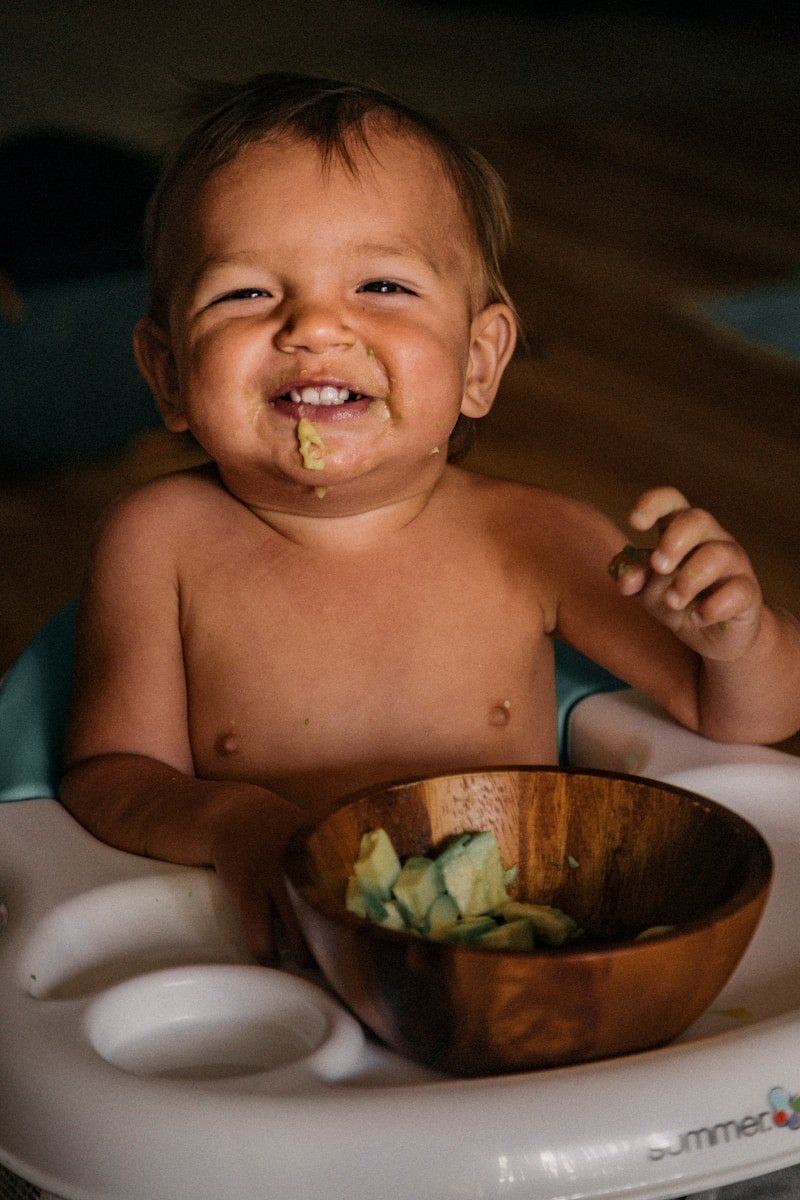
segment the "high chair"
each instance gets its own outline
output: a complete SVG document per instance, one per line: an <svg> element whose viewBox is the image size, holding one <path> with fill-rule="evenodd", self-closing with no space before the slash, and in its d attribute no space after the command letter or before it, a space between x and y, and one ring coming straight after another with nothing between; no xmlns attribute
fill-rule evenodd
<svg viewBox="0 0 800 1200"><path fill-rule="evenodd" d="M204 1200L261 1196L292 1200L360 1200L380 1194L387 1200L462 1200L466 1196L500 1200L599 1200L615 1196L660 1200L763 1175L800 1163L800 953L794 932L800 889L800 760L771 749L712 743L677 726L650 702L566 647L558 647L559 731L562 759L571 765L645 775L713 796L759 825L775 857L775 884L764 918L746 956L714 1006L678 1042L655 1051L579 1066L490 1079L450 1080L399 1058L369 1038L317 979L253 965L242 945L234 918L212 872L138 858L103 845L79 826L57 801L62 737L69 702L75 609L71 604L47 623L0 684L0 1033L0 1163L21 1179L0 1178L0 1195L28 1197L40 1188L64 1200Z"/></svg>

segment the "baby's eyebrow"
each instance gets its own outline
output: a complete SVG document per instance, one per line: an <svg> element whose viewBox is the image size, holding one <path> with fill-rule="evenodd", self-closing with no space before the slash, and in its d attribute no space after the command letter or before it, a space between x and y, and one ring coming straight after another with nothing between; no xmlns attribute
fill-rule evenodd
<svg viewBox="0 0 800 1200"><path fill-rule="evenodd" d="M191 274L189 280L189 288L193 292L203 277L217 270L232 266L243 265L255 266L255 258L253 254L245 250L222 255L209 255L200 260Z"/></svg>
<svg viewBox="0 0 800 1200"><path fill-rule="evenodd" d="M410 242L394 242L392 243L361 243L353 247L354 251L359 252L367 258L387 258L406 259L411 258L419 261L437 276L442 275L442 263L418 246Z"/></svg>

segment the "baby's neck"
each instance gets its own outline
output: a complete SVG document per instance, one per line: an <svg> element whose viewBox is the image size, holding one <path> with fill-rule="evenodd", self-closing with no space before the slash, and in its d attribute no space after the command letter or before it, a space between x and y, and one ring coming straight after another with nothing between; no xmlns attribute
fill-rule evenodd
<svg viewBox="0 0 800 1200"><path fill-rule="evenodd" d="M358 552L384 546L386 542L416 521L427 508L436 488L391 500L383 505L363 510L336 512L323 510L324 497L320 502L320 511L302 509L298 511L264 508L248 504L248 508L263 522L281 536L294 543L312 549L338 553L351 551Z"/></svg>

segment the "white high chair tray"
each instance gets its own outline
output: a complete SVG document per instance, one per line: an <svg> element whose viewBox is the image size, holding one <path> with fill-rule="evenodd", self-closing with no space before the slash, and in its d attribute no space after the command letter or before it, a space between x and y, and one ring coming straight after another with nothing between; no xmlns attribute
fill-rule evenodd
<svg viewBox="0 0 800 1200"><path fill-rule="evenodd" d="M675 727L633 692L590 697L577 706L570 725L571 762L668 780L711 796L743 814L764 832L775 856L775 883L762 923L744 960L716 1002L676 1044L658 1050L593 1064L482 1080L446 1080L400 1059L365 1038L359 1025L315 982L248 964L223 897L211 872L173 867L113 851L87 835L55 801L42 799L0 805L0 899L6 910L0 952L0 1161L24 1178L68 1200L211 1200L261 1196L292 1200L468 1200L578 1200L621 1196L660 1200L759 1175L800 1162L800 1117L791 1106L800 1085L800 954L795 928L800 902L800 760L765 748L716 746Z"/></svg>

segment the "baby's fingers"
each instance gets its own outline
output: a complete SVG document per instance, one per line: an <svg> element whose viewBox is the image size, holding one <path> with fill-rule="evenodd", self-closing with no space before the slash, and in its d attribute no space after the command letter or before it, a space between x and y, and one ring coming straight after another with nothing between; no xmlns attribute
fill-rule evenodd
<svg viewBox="0 0 800 1200"><path fill-rule="evenodd" d="M724 634L736 623L747 624L756 620L760 604L760 593L757 585L751 576L737 576L725 580L705 593L701 593L692 604L690 612L692 622L697 628L706 629L713 628L717 632Z"/></svg>
<svg viewBox="0 0 800 1200"><path fill-rule="evenodd" d="M723 582L737 577L748 578L755 584L748 560L739 546L732 541L719 539L702 543L669 573L660 562L653 563L659 573L670 574L669 585L664 592L664 602L673 610L685 609L700 597L710 595L711 591ZM660 554L656 552L652 557L657 560Z"/></svg>
<svg viewBox="0 0 800 1200"><path fill-rule="evenodd" d="M643 532L662 525L677 512L691 508L684 494L669 485L650 489L641 495L629 517L629 523L632 528Z"/></svg>
<svg viewBox="0 0 800 1200"><path fill-rule="evenodd" d="M265 965L276 965L287 958L298 965L306 965L310 960L310 955L291 904L282 886L273 884L269 888L261 881L243 887L240 880L223 879L232 892L237 907L246 944L256 960Z"/></svg>

